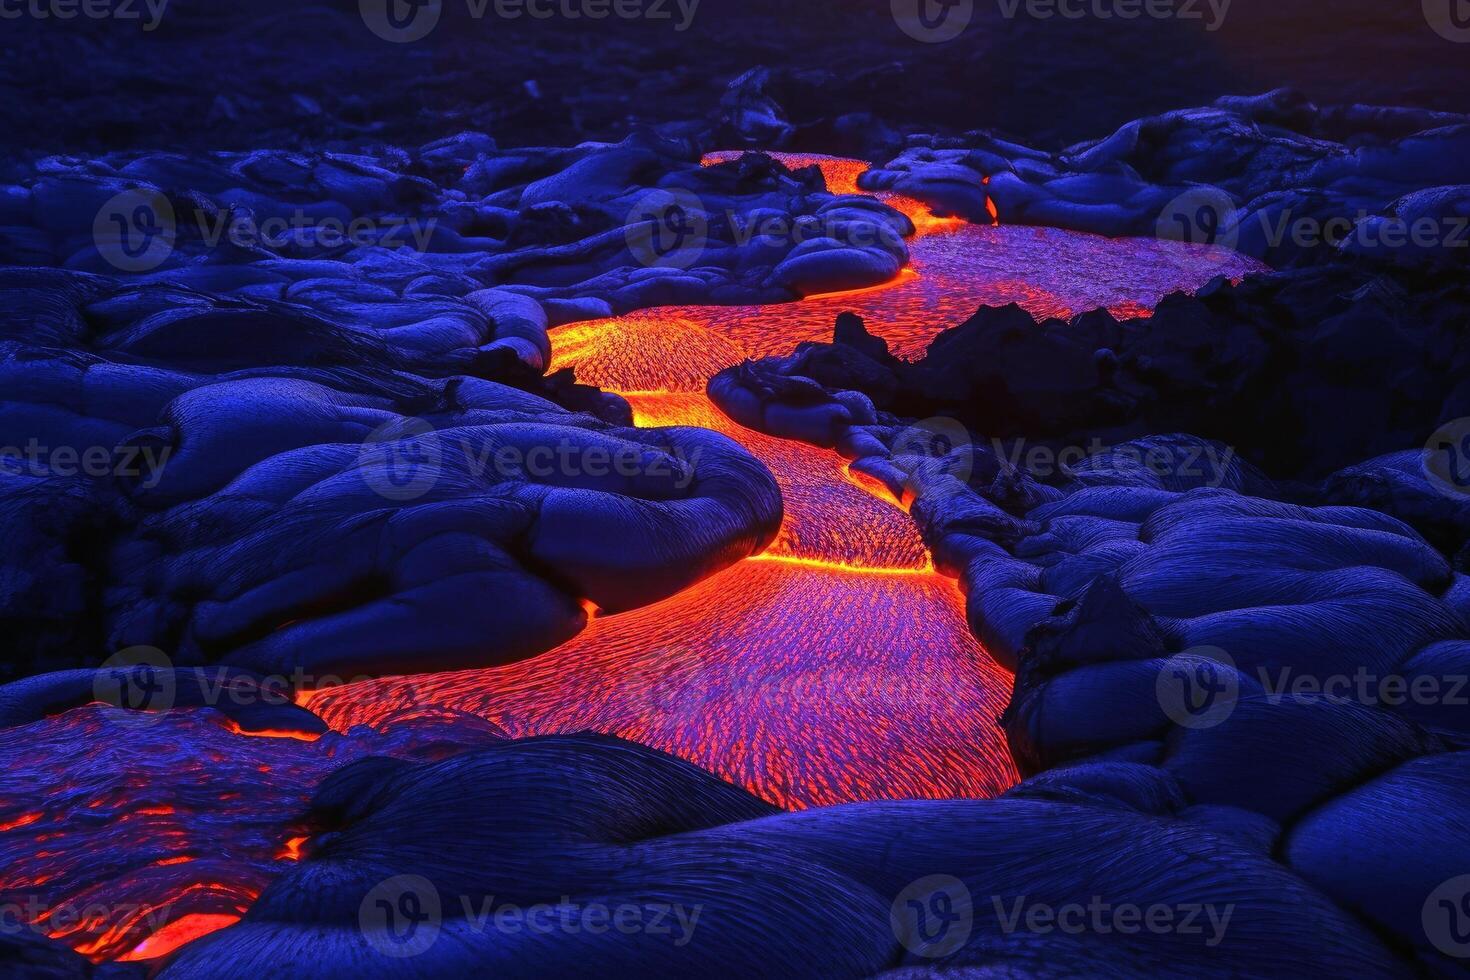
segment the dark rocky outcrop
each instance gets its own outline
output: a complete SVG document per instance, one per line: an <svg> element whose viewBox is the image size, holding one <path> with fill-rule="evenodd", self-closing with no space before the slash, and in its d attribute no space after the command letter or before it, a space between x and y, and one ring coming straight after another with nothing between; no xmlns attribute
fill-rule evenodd
<svg viewBox="0 0 1470 980"><path fill-rule="evenodd" d="M1285 89L1253 97L1224 97L1207 108L1183 109L1129 122L1109 136L1051 153L1020 146L981 131L961 137L917 137L895 160L862 176L860 187L870 190L896 190L928 202L939 212L985 223L994 213L1002 223L1052 226L1115 236L1153 236L1233 248L1278 266L1319 264L1345 256L1367 255L1415 264L1448 264L1462 269L1470 258L1470 116L1358 105L1317 107L1297 91Z"/></svg>
<svg viewBox="0 0 1470 980"><path fill-rule="evenodd" d="M769 387L779 373L788 389L809 378L833 395L812 394L808 402L832 401L838 392L862 392L878 411L909 418L950 417L1013 451L1015 439L1056 453L1067 447L1095 448L1170 431L1188 432L1231 445L1239 456L1280 479L1317 480L1381 455L1372 472L1405 471L1405 459L1388 455L1426 444L1435 431L1470 415L1470 349L1463 328L1470 311L1466 280L1432 271L1361 262L1256 275L1236 284L1220 280L1193 295L1168 296L1150 317L1118 321L1105 310L1039 323L1019 307L981 308L972 318L940 333L916 363L898 361L854 323L839 324L835 344L802 344L792 356L743 369L744 379L759 375ZM1452 527L1455 492L1437 508L1425 499L1425 531ZM1338 493L1370 494L1360 469L1355 491L1343 476Z"/></svg>
<svg viewBox="0 0 1470 980"><path fill-rule="evenodd" d="M1028 781L997 800L866 803L781 814L686 763L632 744L596 737L553 737L512 742L431 765L357 763L326 781L316 799L325 824L304 862L271 885L241 923L189 945L164 969L163 977L250 976L281 961L309 937L313 955L294 964L305 977L391 971L404 976L439 976L471 963L519 972L532 960L539 975L573 975L592 962L611 976L638 972L870 976L889 970L1076 972L1112 977L1175 970L1203 976L1261 975L1323 967L1374 976L1409 975L1386 942L1266 853L1254 831L1271 821L1220 804L1189 803L1188 773L1209 771L1207 759L1174 772L1124 762L1096 762ZM1113 928L1116 908L1170 908L1172 929ZM1035 928L1032 908L1060 909L1080 907L1081 927ZM624 911L625 930L582 930L581 915L588 908ZM1371 812L1349 824L1379 840L1402 839ZM1464 754L1433 756L1440 774L1465 772ZM546 928L497 928L535 908ZM1449 842L1438 833L1405 846L1424 855ZM1382 779L1390 798L1394 778L1427 777L1409 764ZM415 911L413 927L383 912Z"/></svg>

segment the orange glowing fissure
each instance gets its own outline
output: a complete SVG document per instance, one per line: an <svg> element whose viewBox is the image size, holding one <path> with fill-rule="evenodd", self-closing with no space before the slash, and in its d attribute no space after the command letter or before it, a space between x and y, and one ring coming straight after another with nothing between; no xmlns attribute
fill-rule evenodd
<svg viewBox="0 0 1470 980"><path fill-rule="evenodd" d="M725 417L704 392L710 376L745 359L788 353L803 340L830 340L836 314L853 310L902 357L913 359L940 332L987 304L1018 303L1037 315L1064 315L1104 305L1120 316L1144 315L1168 292L1249 270L1235 254L1151 240L1118 241L1046 229L975 225L933 215L911 198L877 195L915 221L910 265L888 284L776 306L662 308L554 329L552 367L627 397L639 426L701 426L740 442L771 470L783 495L785 522L770 548L652 606L608 616L587 602L588 628L542 656L508 666L369 681L298 696L334 728L318 739L289 732L246 732L210 712L167 712L141 728L123 712L95 705L0 736L0 898L41 895L48 910L106 896L111 912L49 932L94 959L151 960L239 919L284 861L301 860L306 840L298 822L317 782L360 754L404 752L429 739L416 728L462 711L491 721L514 736L596 729L670 751L787 809L871 799L992 796L1018 778L996 719L1009 699L1011 679L973 639L958 585L935 570L915 524L883 485L849 469L839 454L748 430ZM855 193L861 161L773 154L791 166L817 164L836 193ZM40 792L49 800L45 813L19 805Z"/></svg>

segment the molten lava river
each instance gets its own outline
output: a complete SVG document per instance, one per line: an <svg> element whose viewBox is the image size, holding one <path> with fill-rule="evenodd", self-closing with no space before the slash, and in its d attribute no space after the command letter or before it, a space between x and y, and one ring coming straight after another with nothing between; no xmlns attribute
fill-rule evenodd
<svg viewBox="0 0 1470 980"><path fill-rule="evenodd" d="M726 418L703 393L709 376L746 358L788 353L801 340L829 340L836 314L852 309L901 356L916 357L937 332L986 304L1018 303L1035 314L1065 315L1104 305L1120 316L1146 315L1164 294L1253 268L1235 253L1148 239L1115 240L1048 229L975 225L931 216L914 200L881 195L916 220L909 267L886 286L777 306L662 308L553 330L554 368L572 367L580 381L623 393L641 426L694 425L718 430L742 443L774 473L784 498L785 523L771 548L653 606L593 620L581 635L542 656L508 666L365 682L300 696L334 731L313 740L250 737L225 728L213 711L173 711L136 718L97 704L0 734L0 908L95 959L151 959L239 917L284 861L296 860L310 830L300 822L314 785L339 765L370 753L432 759L488 738L594 729L675 753L786 808L883 798L991 796L1017 778L996 719L1008 701L1012 680L972 638L957 584L935 571L914 524L897 504L851 480L838 454L747 430ZM835 192L853 192L862 162L818 157L783 157L789 165L818 164Z"/></svg>

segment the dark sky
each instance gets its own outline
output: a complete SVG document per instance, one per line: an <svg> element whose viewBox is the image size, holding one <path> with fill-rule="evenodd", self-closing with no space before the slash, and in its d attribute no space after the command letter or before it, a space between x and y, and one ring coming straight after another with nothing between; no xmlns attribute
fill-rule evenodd
<svg viewBox="0 0 1470 980"><path fill-rule="evenodd" d="M1198 0L1198 18L1160 20L1036 19L1021 12L1007 19L1000 0L974 0L973 20L957 39L941 44L918 43L897 28L887 0L701 0L690 29L678 33L671 21L472 20L464 14L467 0L445 0L445 16L430 38L409 45L389 45L366 30L354 0L306 3L283 0L170 0L157 30L144 33L139 22L0 20L4 49L0 64L0 132L14 154L140 147L243 148L370 136L413 143L468 128L485 129L504 144L567 143L586 138L620 138L633 124L706 117L729 79L757 64L806 73L790 111L803 119L870 111L900 129L948 132L985 127L1050 147L1100 135L1138 115L1291 84L1322 102L1361 101L1470 111L1470 45L1445 40L1431 29L1419 4L1408 0L1233 0L1217 30L1207 0Z"/></svg>

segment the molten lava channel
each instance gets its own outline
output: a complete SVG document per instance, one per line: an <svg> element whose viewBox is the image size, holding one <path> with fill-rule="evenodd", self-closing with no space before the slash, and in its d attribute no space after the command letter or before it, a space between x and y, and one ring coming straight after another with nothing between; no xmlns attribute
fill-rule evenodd
<svg viewBox="0 0 1470 980"><path fill-rule="evenodd" d="M745 359L788 353L802 340L829 340L837 313L853 310L901 356L916 357L943 327L967 318L978 306L1017 303L1037 315L1062 316L1105 305L1122 317L1146 312L1170 291L1199 286L1221 272L1242 274L1247 268L1235 253L1151 240L1120 241L1047 229L988 227L929 216L920 203L894 195L879 195L917 220L910 267L888 285L778 306L668 307L553 330L554 369L571 367L580 381L624 394L641 426L692 425L718 430L741 443L771 470L782 491L786 520L769 550L654 606L595 621L583 634L533 661L488 670L376 681L310 697L307 703L337 728L378 721L385 712L428 703L482 715L517 735L596 729L674 752L787 808L879 798L990 796L1009 786L1017 776L995 719L1008 701L1011 682L968 632L958 587L934 571L916 526L888 496L852 479L837 453L764 435L729 421L703 392L709 377ZM817 164L834 192L855 193L861 161L778 155L790 167Z"/></svg>
<svg viewBox="0 0 1470 980"><path fill-rule="evenodd" d="M238 918L279 868L310 848L300 821L313 788L332 770L366 753L432 757L493 737L588 730L615 734L678 754L787 808L883 798L989 796L1009 786L1017 776L995 719L1008 701L1011 681L969 634L957 585L934 571L917 529L893 500L850 477L839 455L745 429L726 418L703 393L709 376L745 358L787 353L801 340L829 340L835 315L852 309L901 356L916 357L938 331L986 304L1018 303L1035 314L1060 316L1104 305L1121 316L1146 314L1166 293L1248 270L1235 254L1152 240L1115 240L1045 229L976 226L931 215L914 200L879 195L915 219L911 266L886 286L770 307L666 308L558 328L552 337L556 368L573 367L581 381L624 393L642 426L693 425L716 429L739 441L773 472L783 495L786 519L772 547L658 604L593 621L580 636L533 660L497 668L378 680L301 695L336 730L314 741L248 737L208 710L165 712L143 723L97 704L0 735L0 903L31 899L36 908L20 918L95 959L152 959ZM791 167L817 163L837 192L853 192L861 161L786 156Z"/></svg>

